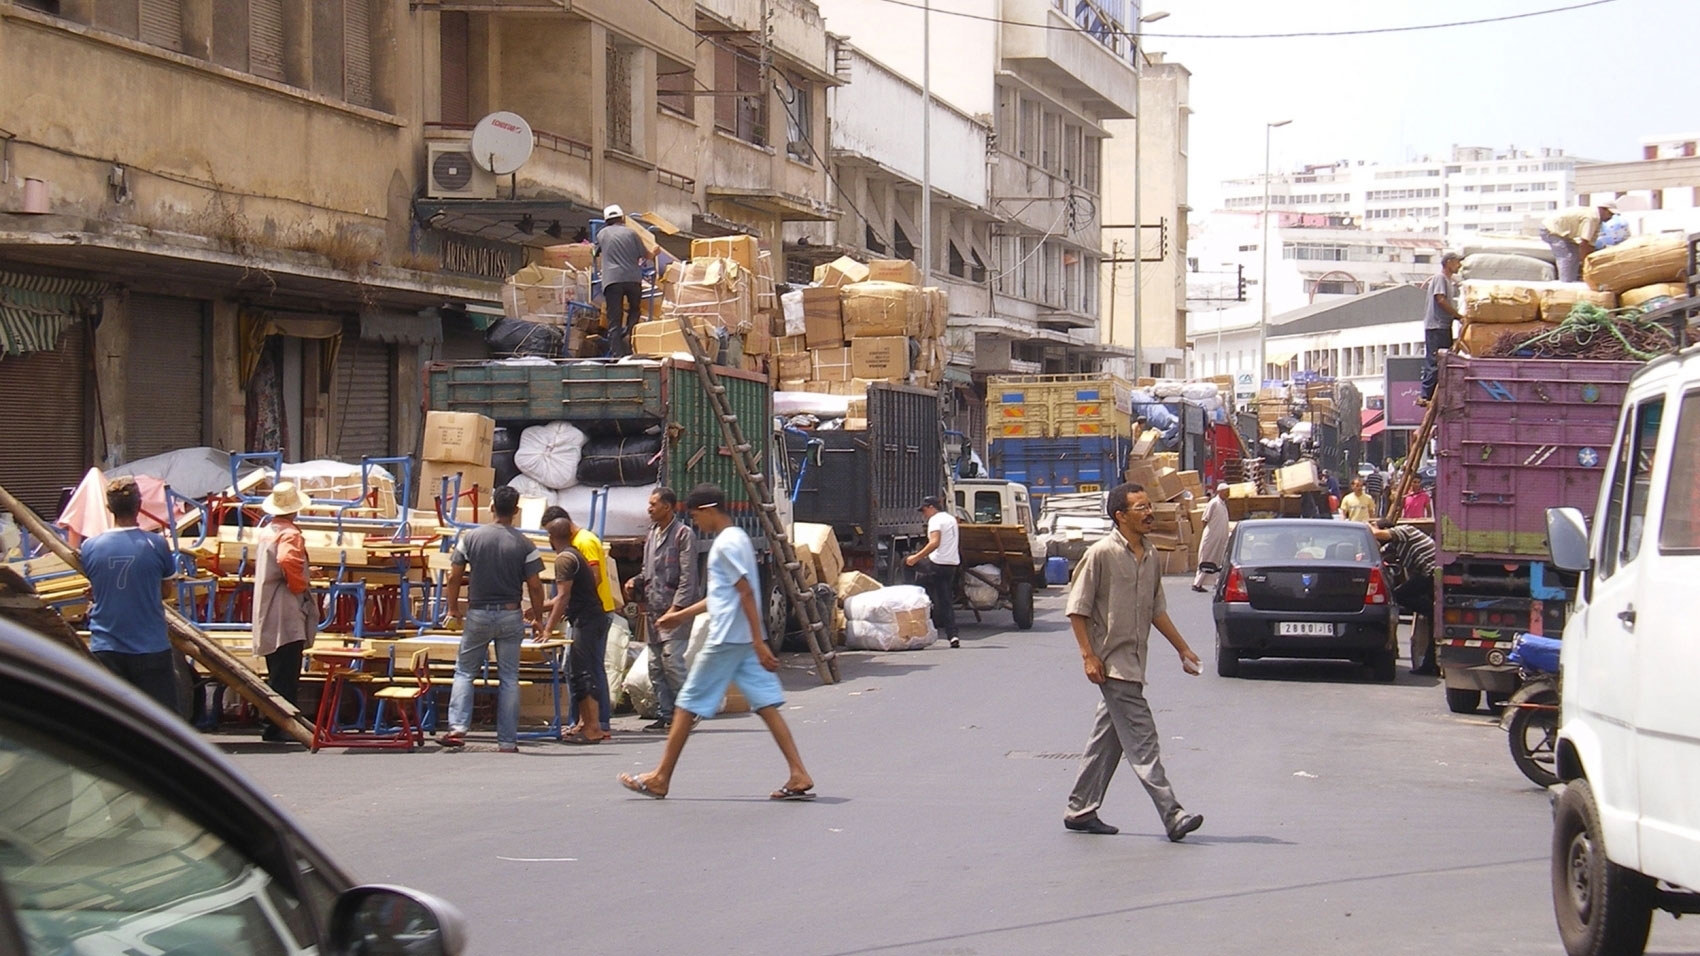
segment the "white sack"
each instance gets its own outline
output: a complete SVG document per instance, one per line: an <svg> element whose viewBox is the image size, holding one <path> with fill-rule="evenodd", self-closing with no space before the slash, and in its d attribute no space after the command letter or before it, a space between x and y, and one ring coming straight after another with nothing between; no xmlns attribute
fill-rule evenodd
<svg viewBox="0 0 1700 956"><path fill-rule="evenodd" d="M803 295L801 289L781 294L780 299L784 323L785 334L789 336L805 335L806 331L804 312Z"/></svg>
<svg viewBox="0 0 1700 956"><path fill-rule="evenodd" d="M639 650L626 671L621 688L628 702L639 716L652 720L659 716L658 703L650 678L648 665L650 649L650 644L637 645Z"/></svg>
<svg viewBox="0 0 1700 956"><path fill-rule="evenodd" d="M797 415L808 414L823 418L842 418L848 415L850 396L791 391L777 391L773 393L774 414L785 419Z"/></svg>
<svg viewBox="0 0 1700 956"><path fill-rule="evenodd" d="M519 470L547 487L559 490L573 487L577 482L577 474L587 436L580 429L568 422L550 422L526 428L521 434L519 444L515 454L515 463Z"/></svg>
<svg viewBox="0 0 1700 956"><path fill-rule="evenodd" d="M521 473L508 482L508 486L518 491L522 497L541 498L552 502L556 494L556 490L548 487L528 475Z"/></svg>
<svg viewBox="0 0 1700 956"><path fill-rule="evenodd" d="M646 535L651 526L647 510L649 497L659 485L653 485L630 487L598 487L579 485L551 492L550 502L566 509L577 524L590 529L602 539L640 537Z"/></svg>
<svg viewBox="0 0 1700 956"><path fill-rule="evenodd" d="M991 610L996 608L999 602L998 588L988 584L973 575L964 574L962 578L965 593L971 607L977 610ZM1001 582L1001 571L996 565L982 564L971 569L993 582Z"/></svg>

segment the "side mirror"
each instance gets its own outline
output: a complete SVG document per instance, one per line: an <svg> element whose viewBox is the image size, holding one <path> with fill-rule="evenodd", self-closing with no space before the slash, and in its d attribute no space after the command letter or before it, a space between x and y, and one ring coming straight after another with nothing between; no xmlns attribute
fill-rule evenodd
<svg viewBox="0 0 1700 956"><path fill-rule="evenodd" d="M1579 509L1569 507L1546 509L1546 522L1548 543L1554 565L1559 569L1571 572L1583 572L1590 569L1591 561L1586 521Z"/></svg>
<svg viewBox="0 0 1700 956"><path fill-rule="evenodd" d="M466 936L463 917L451 904L426 894L402 887L383 885L366 885L353 888L341 894L335 902L331 918L329 955L334 956L458 956L465 948Z"/></svg>

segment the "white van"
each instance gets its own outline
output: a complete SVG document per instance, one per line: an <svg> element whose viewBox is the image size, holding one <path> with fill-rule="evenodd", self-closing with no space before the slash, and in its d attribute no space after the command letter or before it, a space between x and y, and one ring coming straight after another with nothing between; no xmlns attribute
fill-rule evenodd
<svg viewBox="0 0 1700 956"><path fill-rule="evenodd" d="M1571 955L1641 954L1646 945L1653 908L1700 914L1700 840L1700 632L1693 598L1700 579L1700 346L1649 363L1630 383L1589 534L1580 511L1558 507L1546 513L1553 564L1581 574L1573 609L1564 630L1561 658L1561 722L1555 763L1562 789L1555 801L1551 872L1555 912L1565 947Z"/></svg>

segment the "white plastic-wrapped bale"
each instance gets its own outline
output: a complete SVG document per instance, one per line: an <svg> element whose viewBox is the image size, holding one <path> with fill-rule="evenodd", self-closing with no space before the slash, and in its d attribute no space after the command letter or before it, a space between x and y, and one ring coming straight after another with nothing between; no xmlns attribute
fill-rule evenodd
<svg viewBox="0 0 1700 956"><path fill-rule="evenodd" d="M547 499L552 502L558 490L549 487L525 474L521 473L508 482L508 486L518 491L522 497L535 497Z"/></svg>
<svg viewBox="0 0 1700 956"><path fill-rule="evenodd" d="M963 587L970 606L977 610L991 610L996 608L999 602L999 586L1001 586L1001 571L997 566L990 564L975 565L971 570L976 574L963 574Z"/></svg>
<svg viewBox="0 0 1700 956"><path fill-rule="evenodd" d="M558 490L551 498L551 502L566 509L576 523L591 530L603 538L642 538L651 527L647 509L649 496L659 486L652 484L646 486L624 487L599 487L580 485Z"/></svg>
<svg viewBox="0 0 1700 956"><path fill-rule="evenodd" d="M1464 241L1458 248L1458 253L1466 258L1478 254L1496 254L1513 255L1536 259L1553 264L1555 258L1551 248L1545 241L1537 237L1517 235L1483 233Z"/></svg>
<svg viewBox="0 0 1700 956"><path fill-rule="evenodd" d="M913 585L899 585L852 595L844 602L843 609L846 620L846 646L854 649L888 651L921 649L933 643L938 637L931 620L931 602L924 588Z"/></svg>
<svg viewBox="0 0 1700 956"><path fill-rule="evenodd" d="M653 719L658 716L658 704L649 673L648 662L651 644L642 645L626 671L621 687L628 703L638 715L646 719Z"/></svg>
<svg viewBox="0 0 1700 956"><path fill-rule="evenodd" d="M787 336L801 336L806 334L806 328L803 291L794 290L780 295L784 329Z"/></svg>
<svg viewBox="0 0 1700 956"><path fill-rule="evenodd" d="M585 433L569 422L550 422L526 428L522 433L515 455L515 464L522 473L553 489L563 490L578 484L577 474L584 446L587 440Z"/></svg>
<svg viewBox="0 0 1700 956"><path fill-rule="evenodd" d="M1496 253L1477 253L1464 258L1460 277L1465 280L1534 281L1551 281L1557 278L1556 268L1552 263L1528 256Z"/></svg>

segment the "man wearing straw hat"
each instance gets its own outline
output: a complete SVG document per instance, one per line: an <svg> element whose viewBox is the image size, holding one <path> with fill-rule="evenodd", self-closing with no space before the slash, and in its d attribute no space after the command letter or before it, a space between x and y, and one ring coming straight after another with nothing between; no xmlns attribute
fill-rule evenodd
<svg viewBox="0 0 1700 956"><path fill-rule="evenodd" d="M107 485L107 505L115 520L115 527L84 542L80 557L90 583L92 600L88 616L91 652L105 667L172 712L179 712L175 681L176 657L169 641L160 586L175 575L175 561L163 537L137 526L143 498L135 479L121 476Z"/></svg>
<svg viewBox="0 0 1700 956"><path fill-rule="evenodd" d="M318 604L310 589L305 538L294 517L312 502L293 482L279 482L260 507L271 519L259 536L255 572L255 592L253 614L253 651L267 660L267 682L274 692L294 706L298 704L298 686L304 652L316 634L319 617ZM294 740L280 728L267 723L261 738L269 742L287 742Z"/></svg>

